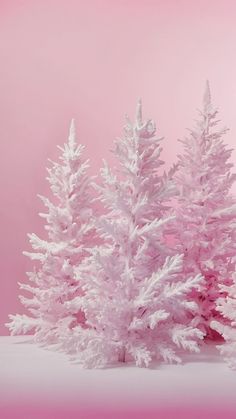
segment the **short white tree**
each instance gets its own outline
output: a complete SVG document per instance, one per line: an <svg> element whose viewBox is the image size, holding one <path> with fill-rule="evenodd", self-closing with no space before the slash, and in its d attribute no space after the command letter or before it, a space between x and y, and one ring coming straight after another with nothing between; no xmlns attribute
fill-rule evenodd
<svg viewBox="0 0 236 419"><path fill-rule="evenodd" d="M78 283L75 279L75 267L79 265L83 259L88 254L87 248L93 244L95 233L92 207L93 197L91 189L91 177L87 175L88 163L81 158L85 146L77 145L74 122L72 119L68 141L63 147L58 146L61 152L60 163L51 162L52 166L48 171L48 179L54 198L53 202L47 198L40 196L47 209L46 213L40 214L47 222L45 228L48 234L48 240L43 240L35 234L29 234L29 239L34 252L24 252L32 261L36 261L37 265L32 272L28 273L29 282L20 284L21 289L31 294L32 297L20 296L21 303L29 310L30 315L10 315L10 322L6 324L12 334L17 334L33 332L36 341L42 344L51 344L57 342L59 336L79 323L84 321L82 314L68 307L68 302L80 293Z"/></svg>

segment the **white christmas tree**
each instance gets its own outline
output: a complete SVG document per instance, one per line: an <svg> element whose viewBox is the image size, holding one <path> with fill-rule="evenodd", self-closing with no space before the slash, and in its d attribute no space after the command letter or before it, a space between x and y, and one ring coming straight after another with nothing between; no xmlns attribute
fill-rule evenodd
<svg viewBox="0 0 236 419"><path fill-rule="evenodd" d="M198 352L198 341L204 336L197 328L192 327L189 314L196 309L195 304L186 300L185 296L190 290L199 288L202 279L199 275L182 279L182 255L171 255L165 243L165 228L173 217L169 213L168 201L176 193L172 178L176 168L171 169L168 174L159 172L164 162L160 159L160 138L156 138L154 121L150 120L142 122L141 103L139 100L134 125L127 119L124 138L116 141L115 154L119 162L119 170L116 176L105 163L101 173L103 180L102 185L97 187L107 212L97 223L98 230L106 244L91 249L91 256L85 259L77 269L77 277L84 294L73 298L70 303L71 309L84 312L85 324L74 327L66 337L62 335L62 343L67 351L76 354L76 358L86 367L99 367L119 361L123 362L133 359L138 366L148 366L152 360L159 359L170 362L182 362L178 352L185 349Z"/></svg>
<svg viewBox="0 0 236 419"><path fill-rule="evenodd" d="M217 308L217 299L226 295L220 284L226 285L231 283L235 265L232 259L235 254L236 243L235 236L235 223L236 209L235 200L230 191L236 176L230 172L233 165L230 161L231 151L222 140L228 129L218 129L218 112L212 105L209 83L207 82L203 100L203 108L200 112L200 117L194 129L190 131L190 135L182 141L184 148L183 154L179 156L178 165L179 169L176 173L175 178L179 191L178 201L176 210L177 218L174 224L174 230L177 241L176 250L184 254L184 273L194 275L199 273L205 278L200 291L193 291L189 297L194 299L198 306L195 316L195 324L210 338L216 337L212 321L217 320L222 324L227 323L226 319Z"/></svg>
<svg viewBox="0 0 236 419"><path fill-rule="evenodd" d="M60 158L61 163L51 162L52 166L48 171L48 179L54 198L53 203L47 198L40 196L47 209L46 213L39 214L47 221L45 228L48 234L48 240L43 240L35 234L29 234L29 239L34 252L24 252L32 261L36 261L37 265L32 272L28 273L29 283L20 283L20 288L30 294L32 297L20 296L21 303L29 310L30 315L10 315L10 321L7 325L12 334L17 334L33 332L35 340L43 344L51 344L57 341L60 335L84 320L80 312L69 309L66 303L80 293L78 281L75 281L75 267L80 264L83 259L87 254L87 248L92 245L96 236L94 226L92 206L91 179L87 173L88 161L83 161L82 156L84 146L77 144L76 139L74 122L72 119L68 141L63 147L58 146L62 154Z"/></svg>

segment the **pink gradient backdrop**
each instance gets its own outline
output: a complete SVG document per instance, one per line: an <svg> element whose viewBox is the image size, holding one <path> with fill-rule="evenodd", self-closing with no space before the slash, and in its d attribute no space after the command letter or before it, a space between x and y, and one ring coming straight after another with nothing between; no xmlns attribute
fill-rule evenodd
<svg viewBox="0 0 236 419"><path fill-rule="evenodd" d="M235 143L236 133L236 5L235 1L171 0L144 1L120 0L69 0L0 0L0 129L1 235L0 334L7 334L4 324L8 313L23 312L18 299L18 281L25 281L25 272L32 266L22 254L22 250L29 249L26 232L43 233L43 224L37 214L42 208L36 194L48 194L48 187L45 181L47 158L57 158L56 144L62 144L66 138L71 117L76 119L79 140L87 146L87 155L91 160L91 170L94 174L100 166L103 156L113 163L109 152L114 138L120 135L125 113L133 116L137 97L142 96L145 116L156 119L160 135L166 136L164 156L170 165L182 146L176 141L186 133L185 128L190 127L196 115L196 108L200 106L205 79L210 79L214 102L219 108L222 121L231 128L226 140L232 147Z"/></svg>
<svg viewBox="0 0 236 419"><path fill-rule="evenodd" d="M13 406L9 409L8 407L1 409L2 417L5 419L82 419L150 419L211 419L220 419L224 418L231 419L235 419L235 410L228 408L214 410L210 408L200 408L190 409L178 408L172 409L168 408L152 409L129 409L122 407L117 409L111 408L109 410L105 409L99 409L81 410L71 407L61 409L49 406L45 407L38 405L29 404L28 406L18 406L13 412Z"/></svg>

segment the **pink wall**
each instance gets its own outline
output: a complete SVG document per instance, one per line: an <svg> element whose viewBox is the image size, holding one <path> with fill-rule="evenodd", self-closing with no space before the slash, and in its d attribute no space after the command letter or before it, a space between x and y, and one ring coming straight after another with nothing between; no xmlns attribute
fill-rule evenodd
<svg viewBox="0 0 236 419"><path fill-rule="evenodd" d="M25 271L31 269L31 265L22 254L22 250L29 249L26 232L35 232L39 234L43 231L42 222L37 214L42 208L36 194L46 194L48 189L45 181L47 157L57 158L56 145L64 142L67 136L69 122L72 116L76 119L80 141L87 145L87 153L90 157L93 173L101 166L101 158L106 157L112 163L109 153L114 137L120 135L125 111L133 116L136 99L142 96L145 115L155 119L161 135L166 136L164 156L170 164L181 147L176 140L185 134L185 128L191 126L196 108L200 106L205 79L210 79L214 101L219 107L222 121L231 128L227 140L232 147L235 143L236 133L236 2L228 0L152 0L86 0L0 0L0 129L1 235L0 334L8 333L3 324L7 319L7 314L22 310L17 297L18 291L17 281L25 281Z"/></svg>

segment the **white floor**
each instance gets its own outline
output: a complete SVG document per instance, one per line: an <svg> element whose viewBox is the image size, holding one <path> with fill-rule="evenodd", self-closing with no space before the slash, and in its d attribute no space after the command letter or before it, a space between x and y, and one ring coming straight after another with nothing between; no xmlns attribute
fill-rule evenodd
<svg viewBox="0 0 236 419"><path fill-rule="evenodd" d="M132 365L125 365L121 367L98 370L89 370L83 369L77 364L73 364L62 354L42 349L31 343L31 337L0 337L0 403L19 400L23 402L29 400L45 403L54 401L59 404L79 402L80 406L103 406L107 403L111 405L152 406L170 405L181 406L207 405L236 407L236 371L229 370L222 360L216 349L210 345L205 346L201 354L186 356L184 365L164 365L158 366L154 369L137 368Z"/></svg>

